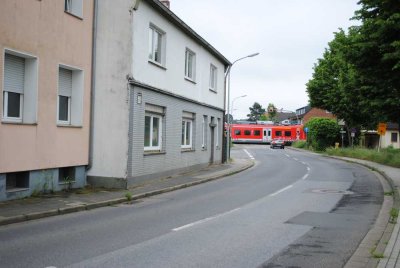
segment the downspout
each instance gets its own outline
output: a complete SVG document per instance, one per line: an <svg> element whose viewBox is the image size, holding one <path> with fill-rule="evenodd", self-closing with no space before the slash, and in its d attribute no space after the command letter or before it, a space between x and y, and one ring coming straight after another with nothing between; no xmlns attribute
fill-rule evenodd
<svg viewBox="0 0 400 268"><path fill-rule="evenodd" d="M88 163L87 170L91 169L93 162L93 140L94 126L94 122L95 112L94 114L95 107L95 103L96 73L96 51L97 44L96 40L97 36L97 26L98 4L98 0L93 0L93 21L92 44L92 52L91 73L91 77L90 112L90 116L89 139L89 150Z"/></svg>

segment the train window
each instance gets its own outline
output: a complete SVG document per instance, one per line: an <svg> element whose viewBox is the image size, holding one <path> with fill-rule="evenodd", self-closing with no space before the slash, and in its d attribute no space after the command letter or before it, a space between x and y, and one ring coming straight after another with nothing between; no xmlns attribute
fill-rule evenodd
<svg viewBox="0 0 400 268"><path fill-rule="evenodd" d="M261 134L260 130L254 130L254 136L260 136Z"/></svg>
<svg viewBox="0 0 400 268"><path fill-rule="evenodd" d="M234 131L235 135L241 135L241 131L240 130L236 130Z"/></svg>
<svg viewBox="0 0 400 268"><path fill-rule="evenodd" d="M285 137L291 137L291 131L285 131Z"/></svg>
<svg viewBox="0 0 400 268"><path fill-rule="evenodd" d="M275 134L277 137L281 137L282 135L282 131L276 131Z"/></svg>
<svg viewBox="0 0 400 268"><path fill-rule="evenodd" d="M244 135L248 136L251 135L251 131L249 130L244 130Z"/></svg>

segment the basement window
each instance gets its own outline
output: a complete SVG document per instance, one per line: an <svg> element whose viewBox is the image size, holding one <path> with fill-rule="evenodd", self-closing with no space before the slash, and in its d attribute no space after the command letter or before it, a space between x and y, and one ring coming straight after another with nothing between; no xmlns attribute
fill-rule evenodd
<svg viewBox="0 0 400 268"><path fill-rule="evenodd" d="M59 183L61 184L70 182L74 182L75 180L75 167L61 167L63 168L59 168Z"/></svg>
<svg viewBox="0 0 400 268"><path fill-rule="evenodd" d="M9 192L25 190L29 189L29 172L16 172L12 173L7 173L6 176L6 191Z"/></svg>

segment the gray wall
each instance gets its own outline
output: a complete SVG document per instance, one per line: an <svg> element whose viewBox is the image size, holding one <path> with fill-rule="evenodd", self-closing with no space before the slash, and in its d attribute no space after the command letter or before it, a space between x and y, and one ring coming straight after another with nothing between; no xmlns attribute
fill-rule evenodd
<svg viewBox="0 0 400 268"><path fill-rule="evenodd" d="M131 97L129 137L128 178L128 187L133 184L158 177L165 176L181 171L185 171L200 168L208 165L210 159L211 151L214 150L214 163L221 163L222 155L222 133L223 111L173 96L137 86L132 86ZM163 151L158 154L146 154L144 151L144 128L145 106L146 103L165 107L165 114L163 122ZM193 150L189 151L185 151L181 149L181 139L182 115L183 111L191 112L195 114L193 130ZM219 147L211 148L211 130L209 124L212 116L217 123L217 118L221 118L217 137L217 130L214 131L214 140L218 139ZM207 144L206 148L202 149L202 125L203 115L208 115L207 134ZM142 93L142 103L138 105L137 100L137 93Z"/></svg>
<svg viewBox="0 0 400 268"><path fill-rule="evenodd" d="M29 188L18 190L6 191L6 173L0 174L0 201L10 200L28 197L32 195L39 195L45 193L49 193L59 191L66 189L67 185L65 183L59 182L58 173L59 175L58 168L54 169L39 170L29 171ZM74 181L72 184L72 188L83 188L86 184L86 166L76 166L75 171Z"/></svg>

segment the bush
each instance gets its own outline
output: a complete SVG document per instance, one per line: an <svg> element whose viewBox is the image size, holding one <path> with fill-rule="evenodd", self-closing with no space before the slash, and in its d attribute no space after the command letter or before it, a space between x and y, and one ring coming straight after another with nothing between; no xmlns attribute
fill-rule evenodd
<svg viewBox="0 0 400 268"><path fill-rule="evenodd" d="M325 118L313 118L304 126L308 128L308 140L313 148L318 151L325 151L327 147L333 146L334 142L337 141L338 135L340 129L336 121L331 119Z"/></svg>
<svg viewBox="0 0 400 268"><path fill-rule="evenodd" d="M298 140L300 141L296 141L292 143L292 146L296 148L307 148L307 143L306 141Z"/></svg>

